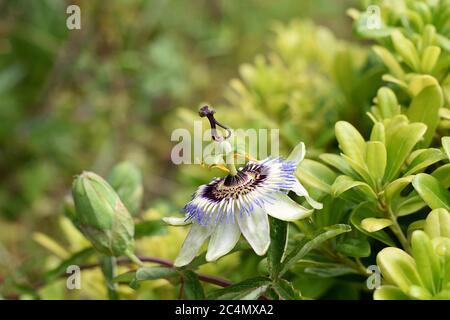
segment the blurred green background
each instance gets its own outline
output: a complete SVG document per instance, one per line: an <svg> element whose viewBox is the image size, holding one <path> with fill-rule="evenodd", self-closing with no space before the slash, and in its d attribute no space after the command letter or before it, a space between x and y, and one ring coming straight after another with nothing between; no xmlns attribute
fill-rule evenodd
<svg viewBox="0 0 450 320"><path fill-rule="evenodd" d="M82 241L61 217L64 198L69 192L73 176L86 169L104 175L120 160L131 160L142 169L145 183L144 208L151 208L144 214L155 217L179 211L199 183L211 177L212 173L197 166L175 166L170 162L171 130L180 127L190 127L200 103L206 102L223 111L225 122L243 127L281 127L282 147L286 151L300 139L310 143L312 156L329 145L332 134L332 125L326 131L323 122L333 124L336 119L359 119L365 108L346 108L368 102L373 93L353 88L339 88L331 83L340 83L331 71L358 63L368 53L352 44L351 21L344 11L355 4L351 1L248 0L244 1L214 0L179 1L161 0L65 1L53 0L0 0L0 292L12 298L17 292L8 287L7 276L12 274L19 283L32 283L52 261L53 251L41 245L49 239L41 239L42 234L52 237L65 251L82 248ZM182 238L182 230L178 236L171 234L142 247L156 255L174 257ZM66 30L66 8L70 3L81 6L81 30ZM245 113L254 104L261 105L266 114ZM382 70L373 69L369 81L378 82ZM172 297L160 292L153 297ZM294 111L286 114L288 105ZM342 57L336 65L335 56ZM50 293L47 297L62 297ZM327 27L318 29L315 24Z"/></svg>

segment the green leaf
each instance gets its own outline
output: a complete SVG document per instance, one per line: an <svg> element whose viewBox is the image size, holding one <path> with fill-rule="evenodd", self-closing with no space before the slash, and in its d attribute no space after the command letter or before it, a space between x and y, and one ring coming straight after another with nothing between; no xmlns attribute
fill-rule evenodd
<svg viewBox="0 0 450 320"><path fill-rule="evenodd" d="M418 272L423 283L430 293L436 292L439 286L440 278L440 266L439 257L436 255L429 237L428 237L426 233L420 230L415 230L412 234L411 240L412 254L415 260L417 267Z"/></svg>
<svg viewBox="0 0 450 320"><path fill-rule="evenodd" d="M370 185L374 187L375 187L375 182L369 172L365 163L361 165L357 162L344 154L340 154L350 165L359 176L360 178L358 179L361 179L366 182Z"/></svg>
<svg viewBox="0 0 450 320"><path fill-rule="evenodd" d="M450 163L447 164L443 165L436 169L431 175L437 179L445 189L450 187Z"/></svg>
<svg viewBox="0 0 450 320"><path fill-rule="evenodd" d="M136 280L136 271L129 271L116 276L116 277L113 278L113 282L122 283L129 283L135 280Z"/></svg>
<svg viewBox="0 0 450 320"><path fill-rule="evenodd" d="M342 175L337 177L331 188L331 192L334 197L339 197L343 193L351 189L356 188L362 192L369 200L376 200L377 196L370 186L365 183L360 181L356 181L349 177L344 175Z"/></svg>
<svg viewBox="0 0 450 320"><path fill-rule="evenodd" d="M361 135L358 130L349 123L344 121L338 121L335 126L336 137L338 141L340 149L349 157L355 161L361 166L365 165L365 158L366 146L364 138Z"/></svg>
<svg viewBox="0 0 450 320"><path fill-rule="evenodd" d="M394 213L397 217L405 216L416 212L420 210L426 206L426 204L422 199L416 192L412 192L409 196L405 197L400 197L400 202L399 200L394 210L393 209Z"/></svg>
<svg viewBox="0 0 450 320"><path fill-rule="evenodd" d="M385 194L386 200L391 211L397 216L404 216L415 212L423 208L426 204L422 199L416 192L412 192L407 195L409 196L403 197L401 196L401 192L411 183L414 177L413 175L397 179L392 182L385 187Z"/></svg>
<svg viewBox="0 0 450 320"><path fill-rule="evenodd" d="M256 300L266 292L269 287L269 285L264 285L251 290L247 292L242 293L234 297L233 300Z"/></svg>
<svg viewBox="0 0 450 320"><path fill-rule="evenodd" d="M370 141L378 141L383 143L384 145L386 140L385 128L382 122L378 122L374 124L374 125L371 132Z"/></svg>
<svg viewBox="0 0 450 320"><path fill-rule="evenodd" d="M402 190L411 183L414 178L414 176L410 175L412 176L408 176L397 179L390 183L385 187L385 195L388 202L389 203L393 203L395 199L395 198L399 197Z"/></svg>
<svg viewBox="0 0 450 320"><path fill-rule="evenodd" d="M72 265L81 265L87 261L95 252L93 248L86 248L74 254L69 258L60 263L57 267L51 270L45 274L44 278L44 282L47 283L54 281L66 273L67 268Z"/></svg>
<svg viewBox="0 0 450 320"><path fill-rule="evenodd" d="M408 39L399 31L395 29L391 35L392 42L396 50L400 55L408 66L415 71L419 71L420 65L420 60L416 49L413 43Z"/></svg>
<svg viewBox="0 0 450 320"><path fill-rule="evenodd" d="M213 291L208 295L207 299L221 300L226 299L238 299L244 295L248 294L257 289L266 287L271 284L270 279L263 277L254 277L256 278L251 278L224 288Z"/></svg>
<svg viewBox="0 0 450 320"><path fill-rule="evenodd" d="M371 254L371 248L370 244L367 240L366 236L358 232L358 237L353 236L349 233L346 234L346 236L341 236L336 246L337 251L347 256L356 258L367 257Z"/></svg>
<svg viewBox="0 0 450 320"><path fill-rule="evenodd" d="M383 178L386 166L387 157L386 150L384 143L376 141L370 141L366 143L366 161L369 172L375 181L379 181Z"/></svg>
<svg viewBox="0 0 450 320"><path fill-rule="evenodd" d="M422 137L426 130L426 126L421 123L414 123L402 126L395 131L389 139L387 139L387 164L385 176L385 181L391 181L397 177L403 164L417 143Z"/></svg>
<svg viewBox="0 0 450 320"><path fill-rule="evenodd" d="M432 239L440 237L445 237L450 238L450 214L447 210L443 209L433 209L428 215L425 221L424 230Z"/></svg>
<svg viewBox="0 0 450 320"><path fill-rule="evenodd" d="M177 271L175 269L167 267L141 267L143 268L139 268L136 272L135 277L137 281L153 280L160 279L166 279L174 277L179 275Z"/></svg>
<svg viewBox="0 0 450 320"><path fill-rule="evenodd" d="M413 186L430 208L434 209L443 208L450 210L450 192L443 187L436 178L430 175L423 173L416 175L412 182Z"/></svg>
<svg viewBox="0 0 450 320"><path fill-rule="evenodd" d="M361 227L368 232L372 233L383 229L391 225L392 225L392 221L388 219L382 218L377 218L369 217L371 218L366 218L361 221Z"/></svg>
<svg viewBox="0 0 450 320"><path fill-rule="evenodd" d="M355 274L356 272L355 270L345 265L340 265L342 266L328 267L309 267L305 268L304 272L308 274L314 275L318 277L325 278L331 278L349 274Z"/></svg>
<svg viewBox="0 0 450 320"><path fill-rule="evenodd" d="M334 181L336 176L334 172L326 166L316 161L308 159L304 159L300 164L298 169L296 175L301 182L313 188L321 191L326 193L330 193L331 189L331 185Z"/></svg>
<svg viewBox="0 0 450 320"><path fill-rule="evenodd" d="M434 69L441 53L441 51L440 47L436 46L427 46L424 51L422 56L421 65L421 69L423 73L431 74Z"/></svg>
<svg viewBox="0 0 450 320"><path fill-rule="evenodd" d="M417 220L412 223L408 226L407 233L407 238L410 239L413 232L417 230L423 230L425 225L425 219L420 219L422 220Z"/></svg>
<svg viewBox="0 0 450 320"><path fill-rule="evenodd" d="M417 271L415 262L413 258L401 249L393 247L387 247L380 251L377 256L377 263L384 278L388 283L397 285L403 292L408 293L412 285L421 287L422 283L420 277Z"/></svg>
<svg viewBox="0 0 450 320"><path fill-rule="evenodd" d="M162 235L167 234L167 227L165 223L161 220L146 220L148 221L143 221L136 224L135 227L135 239L143 238L144 237Z"/></svg>
<svg viewBox="0 0 450 320"><path fill-rule="evenodd" d="M383 47L379 46L373 46L373 50L377 55L383 62L389 70L391 74L400 79L404 79L404 72L402 68L395 57L392 55L390 51Z"/></svg>
<svg viewBox="0 0 450 320"><path fill-rule="evenodd" d="M448 159L450 160L450 136L445 136L444 138L443 136L441 140L443 148L446 154Z"/></svg>
<svg viewBox="0 0 450 320"><path fill-rule="evenodd" d="M279 279L276 283L273 284L273 288L280 298L280 299L285 300L295 300L299 299L300 295L298 294L294 288L291 283L283 279Z"/></svg>
<svg viewBox="0 0 450 320"><path fill-rule="evenodd" d="M269 247L267 256L268 258L269 271L272 279L276 279L277 278L282 265L281 263L284 257L287 246L288 236L288 223L277 219L271 218L270 221L271 224L270 229L271 242Z"/></svg>
<svg viewBox="0 0 450 320"><path fill-rule="evenodd" d="M399 105L395 94L390 88L386 87L382 87L378 90L376 99L377 105L383 118L390 118L396 115L400 114L400 105ZM382 141L381 139L376 141Z"/></svg>
<svg viewBox="0 0 450 320"><path fill-rule="evenodd" d="M395 246L395 242L391 238L386 232L382 230L374 232L369 232L364 229L361 224L365 218L376 217L380 217L380 213L374 208L374 205L369 202L365 202L356 207L352 212L350 216L350 220L354 227L363 233L384 243L390 246Z"/></svg>
<svg viewBox="0 0 450 320"><path fill-rule="evenodd" d="M280 272L280 276L289 270L296 262L304 257L312 250L320 246L326 241L339 235L343 233L351 231L351 226L344 224L338 224L328 227L326 227L319 231L313 236L311 240L306 239L302 240L300 244L294 247L285 258L284 265L282 271Z"/></svg>
<svg viewBox="0 0 450 320"><path fill-rule="evenodd" d="M431 165L432 164L442 160L446 158L444 154L438 149L432 148L427 149L423 149L417 150L411 153L410 159L407 160L408 165L406 169L405 176L415 174Z"/></svg>
<svg viewBox="0 0 450 320"><path fill-rule="evenodd" d="M184 270L186 271L183 271L183 289L184 297L189 300L201 300L205 298L205 296L203 288L199 280L197 275L192 271L188 270Z"/></svg>
<svg viewBox="0 0 450 320"><path fill-rule="evenodd" d="M413 98L407 112L408 118L413 122L423 122L427 127L426 133L424 135L424 139L418 145L424 147L430 146L429 145L439 122L439 110L443 104L443 95L440 86L438 84L425 87L420 93Z"/></svg>
<svg viewBox="0 0 450 320"><path fill-rule="evenodd" d="M439 82L433 77L429 75L417 74L419 75L412 75L409 81L406 91L413 97L417 96L420 93L426 88L430 86L440 86Z"/></svg>
<svg viewBox="0 0 450 320"><path fill-rule="evenodd" d="M334 167L343 173L349 176L355 176L355 173L351 167L341 156L334 154L329 153L325 153L320 155L319 158L323 161L329 165Z"/></svg>
<svg viewBox="0 0 450 320"><path fill-rule="evenodd" d="M395 286L389 285L384 285L374 291L374 300L408 300L410 299L402 290Z"/></svg>

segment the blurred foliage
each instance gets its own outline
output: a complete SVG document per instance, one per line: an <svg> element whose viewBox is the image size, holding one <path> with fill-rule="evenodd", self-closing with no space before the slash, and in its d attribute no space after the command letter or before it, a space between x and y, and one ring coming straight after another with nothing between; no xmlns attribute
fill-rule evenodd
<svg viewBox="0 0 450 320"><path fill-rule="evenodd" d="M258 52L266 50L267 32L275 20L287 21L293 17L314 16L330 23L343 32L342 21L345 8L340 4L324 5L327 1L308 1L300 5L295 0L287 0L277 4L270 1L196 1L192 3L166 0L109 1L107 5L99 1L74 1L81 7L82 29L70 31L65 27L67 2L49 0L37 1L0 1L0 171L2 176L0 191L0 281L19 266L14 275L26 282L39 278L42 269L48 269L46 260L41 257L49 253L39 248L29 235L34 230L55 235L58 243L67 246L64 233L54 218L62 211L61 202L68 192L73 175L89 168L104 174L118 161L126 159L138 164L145 176L144 199L145 207L162 197L170 198L179 191L190 193L195 181L182 184L175 182L176 172L169 162L171 143L167 138L171 129L160 125L174 114L178 105L191 105L194 111L199 100L220 101L228 79L236 75L236 66L251 59ZM171 201L163 201L166 214L177 210Z"/></svg>

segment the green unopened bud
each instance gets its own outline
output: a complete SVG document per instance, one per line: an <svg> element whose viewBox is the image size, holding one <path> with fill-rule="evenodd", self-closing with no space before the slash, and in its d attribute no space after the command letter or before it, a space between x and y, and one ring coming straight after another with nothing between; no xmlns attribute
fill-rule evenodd
<svg viewBox="0 0 450 320"><path fill-rule="evenodd" d="M108 180L112 187L114 188L126 207L133 216L137 215L140 211L142 201L143 193L142 175L138 167L132 163L126 161L117 165L113 168L108 176Z"/></svg>
<svg viewBox="0 0 450 320"><path fill-rule="evenodd" d="M74 200L77 218L80 229L98 251L106 255L113 256L130 255L134 244L134 225L132 217L113 188L102 178L97 174L90 172L84 172L73 181L72 192Z"/></svg>

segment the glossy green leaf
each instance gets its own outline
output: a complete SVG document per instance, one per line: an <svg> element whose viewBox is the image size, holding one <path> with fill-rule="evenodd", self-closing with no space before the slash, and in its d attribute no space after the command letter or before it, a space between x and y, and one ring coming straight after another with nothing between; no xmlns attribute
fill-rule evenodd
<svg viewBox="0 0 450 320"><path fill-rule="evenodd" d="M402 68L395 57L394 57L390 51L383 47L379 46L375 46L374 45L373 50L377 55L383 62L389 70L391 74L400 79L404 78L404 72Z"/></svg>
<svg viewBox="0 0 450 320"><path fill-rule="evenodd" d="M402 290L395 286L389 285L384 285L374 291L374 300L408 300L410 299Z"/></svg>
<svg viewBox="0 0 450 320"><path fill-rule="evenodd" d="M407 233L407 238L410 239L413 232L417 230L423 230L425 225L425 219L420 219L422 220L417 220L412 223L408 226Z"/></svg>
<svg viewBox="0 0 450 320"><path fill-rule="evenodd" d="M446 153L448 159L450 160L450 136L445 136L444 138L443 136L441 140L443 148Z"/></svg>
<svg viewBox="0 0 450 320"><path fill-rule="evenodd" d="M395 215L399 217L408 215L417 212L426 206L426 204L423 200L416 192L412 192L409 196L399 198L399 200L396 204L395 208L393 210Z"/></svg>
<svg viewBox="0 0 450 320"><path fill-rule="evenodd" d="M412 182L413 186L425 202L433 209L444 208L450 211L450 192L443 187L436 178L430 175L423 173L416 175Z"/></svg>
<svg viewBox="0 0 450 320"><path fill-rule="evenodd" d="M365 202L356 207L352 212L350 216L350 220L353 226L360 231L365 234L386 244L390 246L395 246L395 242L391 238L384 230L380 230L375 232L369 232L364 229L361 224L364 219L373 217L377 218L381 218L380 213L375 209L373 204L369 202Z"/></svg>
<svg viewBox="0 0 450 320"><path fill-rule="evenodd" d="M418 272L424 285L428 290L429 292L433 293L437 291L439 286L440 276L440 264L438 256L434 252L430 239L424 231L417 230L412 233L411 239L412 255L416 263Z"/></svg>
<svg viewBox="0 0 450 320"><path fill-rule="evenodd" d="M391 225L392 225L392 221L388 219L382 218L375 218L369 217L371 218L366 218L361 221L361 227L368 232L372 233L383 229Z"/></svg>
<svg viewBox="0 0 450 320"><path fill-rule="evenodd" d="M366 161L369 172L375 181L379 181L383 178L386 166L387 157L385 145L381 142L375 141L369 141L366 145Z"/></svg>
<svg viewBox="0 0 450 320"><path fill-rule="evenodd" d="M443 165L438 168L434 171L433 171L431 175L439 181L441 185L445 188L449 188L450 186L450 163Z"/></svg>
<svg viewBox="0 0 450 320"><path fill-rule="evenodd" d="M424 230L432 239L440 237L445 237L450 238L450 214L447 210L443 209L433 209L428 215L425 221Z"/></svg>
<svg viewBox="0 0 450 320"><path fill-rule="evenodd" d="M439 110L443 104L443 95L440 86L437 84L426 87L417 95L413 99L408 109L407 116L413 122L423 122L427 127L426 133L424 135L424 139L419 144L419 146L426 147L429 145L439 122Z"/></svg>
<svg viewBox="0 0 450 320"><path fill-rule="evenodd" d="M391 181L398 176L401 168L407 158L414 147L423 136L426 130L426 126L421 123L413 123L408 125L402 126L395 131L390 139L387 139L387 164L385 176L385 181Z"/></svg>
<svg viewBox="0 0 450 320"><path fill-rule="evenodd" d="M343 153L352 159L357 163L364 166L365 161L365 157L366 147L364 139L356 128L349 123L344 121L338 121L335 126L335 131L339 146Z"/></svg>
<svg viewBox="0 0 450 320"><path fill-rule="evenodd" d="M403 292L408 293L408 292L412 285L421 286L422 282L416 268L415 262L413 258L401 249L393 247L387 247L380 251L377 256L377 263L384 278L388 283L397 285Z"/></svg>
<svg viewBox="0 0 450 320"><path fill-rule="evenodd" d="M331 166L332 166L348 176L355 176L355 173L349 164L341 156L334 154L329 153L325 153L320 155L319 158L326 163Z"/></svg>
<svg viewBox="0 0 450 320"><path fill-rule="evenodd" d="M342 175L337 177L331 188L331 192L334 197L339 197L343 193L351 189L356 188L362 192L369 200L376 200L377 196L370 186L365 183L360 181L356 181L349 177L344 175Z"/></svg>
<svg viewBox="0 0 450 320"><path fill-rule="evenodd" d="M375 141L382 142L384 145L386 140L385 128L383 123L382 122L378 122L374 124L374 125L371 132L370 141Z"/></svg>
<svg viewBox="0 0 450 320"><path fill-rule="evenodd" d="M424 51L421 62L421 69L423 73L428 73L428 74L432 73L432 72L435 67L441 53L441 49L437 46L427 46Z"/></svg>
<svg viewBox="0 0 450 320"><path fill-rule="evenodd" d="M365 163L361 165L356 161L352 159L344 154L340 154L350 165L355 172L359 175L360 179L361 179L366 182L371 186L375 186L375 182L369 172Z"/></svg>
<svg viewBox="0 0 450 320"><path fill-rule="evenodd" d="M401 56L407 65L414 70L418 71L420 67L420 60L416 49L413 43L408 39L400 32L400 31L396 30L391 33L392 42L396 50Z"/></svg>
<svg viewBox="0 0 450 320"><path fill-rule="evenodd" d="M326 193L331 193L331 184L334 182L336 175L333 171L326 166L316 161L308 159L304 159L300 164L298 169L296 175L301 182L311 187L319 190Z"/></svg>
<svg viewBox="0 0 450 320"><path fill-rule="evenodd" d="M397 98L394 92L390 88L386 87L382 87L378 90L376 99L377 101L377 105L383 118L390 118L396 115L400 114L400 106L398 103Z"/></svg>
<svg viewBox="0 0 450 320"><path fill-rule="evenodd" d="M410 175L415 174L435 163L444 159L445 159L445 155L438 149L432 148L427 149L423 149L417 150L412 153L410 157L407 161L408 165L406 169L405 175Z"/></svg>
<svg viewBox="0 0 450 320"><path fill-rule="evenodd" d="M409 81L408 85L407 90L412 97L414 97L418 95L426 88L430 86L440 86L438 81L433 77L429 75L417 74L419 75L412 75Z"/></svg>

